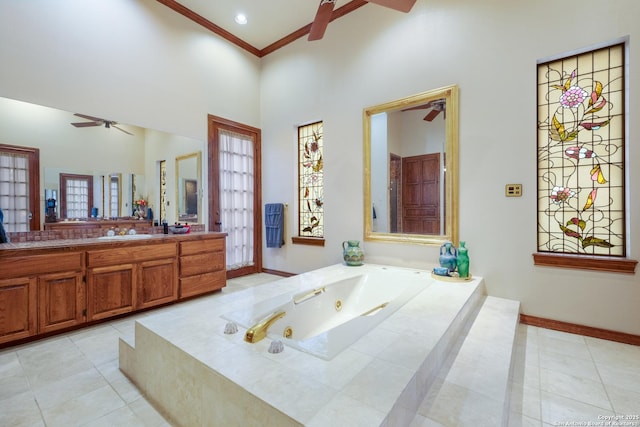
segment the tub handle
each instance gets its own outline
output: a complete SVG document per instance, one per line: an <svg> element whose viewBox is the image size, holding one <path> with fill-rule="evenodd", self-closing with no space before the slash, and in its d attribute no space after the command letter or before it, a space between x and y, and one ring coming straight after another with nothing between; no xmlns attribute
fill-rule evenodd
<svg viewBox="0 0 640 427"><path fill-rule="evenodd" d="M317 289L315 289L301 296L294 298L294 304L299 304L317 296L325 292L327 288L324 287Z"/></svg>
<svg viewBox="0 0 640 427"><path fill-rule="evenodd" d="M386 307L389 303L390 302L385 302L361 314L360 316L367 316L373 314L378 311Z"/></svg>

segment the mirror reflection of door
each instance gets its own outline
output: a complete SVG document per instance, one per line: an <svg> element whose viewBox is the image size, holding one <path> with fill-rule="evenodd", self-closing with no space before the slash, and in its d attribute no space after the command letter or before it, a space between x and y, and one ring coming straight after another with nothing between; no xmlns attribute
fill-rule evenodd
<svg viewBox="0 0 640 427"><path fill-rule="evenodd" d="M430 234L440 234L440 153L435 153L402 158L402 233Z"/></svg>
<svg viewBox="0 0 640 427"><path fill-rule="evenodd" d="M40 230L40 211L39 207L40 188L38 171L40 167L39 148L22 147L0 144L0 207L4 215L3 225L7 232L24 232L32 230Z"/></svg>
<svg viewBox="0 0 640 427"><path fill-rule="evenodd" d="M93 205L93 176L89 175L75 174L65 174L61 173L59 177L60 181L60 200L61 218L70 219L82 219L89 218L91 214L91 208Z"/></svg>

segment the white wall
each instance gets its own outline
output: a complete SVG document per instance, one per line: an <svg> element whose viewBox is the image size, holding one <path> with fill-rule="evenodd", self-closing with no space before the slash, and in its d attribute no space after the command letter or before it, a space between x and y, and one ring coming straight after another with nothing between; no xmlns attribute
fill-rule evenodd
<svg viewBox="0 0 640 427"><path fill-rule="evenodd" d="M640 56L640 25L640 3L635 0L599 2L593 0L533 1L419 0L408 16L369 4L331 23L322 41L310 43L302 39L264 58L261 85L263 144L263 200L289 202L288 230L295 230L295 170L281 168L282 163L295 164L295 125L313 119L324 119L325 169L325 248L286 245L281 249L265 251L264 268L298 272L341 261L341 241L362 238L363 220L362 185L362 110L366 107L450 84L460 85L460 235L469 249L472 274L485 277L489 294L520 300L523 312L531 315L636 334L640 334L640 281L637 276L533 266L532 255L536 250L536 60L629 35L631 75L638 75L633 65ZM363 242L367 261L413 266L431 266L437 264L438 248L433 247ZM640 122L632 119L639 109L640 88L632 78L629 83L628 190L640 186L640 161L637 144ZM640 196L629 191L629 257L640 259ZM504 189L506 183L523 183L523 198L505 198Z"/></svg>
<svg viewBox="0 0 640 427"><path fill-rule="evenodd" d="M201 142L206 160L207 114L212 114L259 127L259 60L153 0L58 0L54 2L45 0L16 1L0 0L0 96L72 112L78 112L172 134L151 133L151 140L160 145L167 139L193 138ZM145 161L143 172L148 183L157 182L156 161L163 159L168 161L169 195L174 193L174 157L167 157L166 152L147 144L146 151L154 154ZM75 165L97 162L110 163L111 157L95 150L93 156L69 159ZM37 146L32 142L42 138L47 128L33 127L34 136L24 141L24 145ZM121 159L122 170L136 169L128 159ZM174 222L175 208L172 203L168 209L168 222ZM65 133L74 131L65 116L62 123ZM184 147L173 147L171 154L188 154ZM49 156L50 150L40 151L43 158ZM203 176L208 176L206 161L203 167ZM159 211L156 203L153 214L158 217ZM17 144L8 139L0 142ZM90 132L100 129L82 129Z"/></svg>

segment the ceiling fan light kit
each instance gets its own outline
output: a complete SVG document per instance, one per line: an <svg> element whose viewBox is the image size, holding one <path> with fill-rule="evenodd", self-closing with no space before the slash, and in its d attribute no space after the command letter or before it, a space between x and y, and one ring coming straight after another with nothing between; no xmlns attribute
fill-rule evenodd
<svg viewBox="0 0 640 427"><path fill-rule="evenodd" d="M311 41L322 39L329 23L332 19L334 8L337 0L321 0L313 22L312 23L309 33L308 40ZM366 0L367 2L372 3L406 13L410 11L417 0Z"/></svg>

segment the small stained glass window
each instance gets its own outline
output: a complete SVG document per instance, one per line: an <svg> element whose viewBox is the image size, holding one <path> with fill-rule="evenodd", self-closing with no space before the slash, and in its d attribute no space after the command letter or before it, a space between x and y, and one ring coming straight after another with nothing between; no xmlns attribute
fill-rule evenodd
<svg viewBox="0 0 640 427"><path fill-rule="evenodd" d="M625 45L623 43L538 64L538 126L537 147L538 251L569 254L625 257L625 251L625 86Z"/></svg>
<svg viewBox="0 0 640 427"><path fill-rule="evenodd" d="M167 190L167 171L166 160L161 160L158 165L159 169L159 174L160 180L159 184L160 190L159 217L162 224L167 220L166 198Z"/></svg>
<svg viewBox="0 0 640 427"><path fill-rule="evenodd" d="M323 185L323 121L298 126L298 149L299 155L298 172L299 182L298 186L299 196L299 237L323 238L324 216Z"/></svg>

